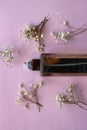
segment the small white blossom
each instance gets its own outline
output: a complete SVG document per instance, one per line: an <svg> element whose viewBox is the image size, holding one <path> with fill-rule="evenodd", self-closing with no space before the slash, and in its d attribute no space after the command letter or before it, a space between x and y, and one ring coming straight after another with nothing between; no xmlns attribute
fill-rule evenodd
<svg viewBox="0 0 87 130"><path fill-rule="evenodd" d="M62 42L66 43L70 40L75 36L80 34L86 31L87 31L87 25L85 24L79 28L76 28L68 26L69 22L68 24L68 21L62 21L64 22L59 22L67 26L67 29L63 31L53 32L51 32L51 35L55 41L56 42L59 40L64 41Z"/></svg>
<svg viewBox="0 0 87 130"><path fill-rule="evenodd" d="M20 87L19 96L20 96L16 101L17 103L23 106L23 108L29 108L30 103L32 103L36 104L37 107L40 112L40 107L41 107L43 106L39 103L38 98L37 91L41 86L42 88L42 81L39 82L39 83L35 85L33 84L30 85L31 87L30 86L28 91L23 83L22 83L18 86Z"/></svg>
<svg viewBox="0 0 87 130"><path fill-rule="evenodd" d="M72 89L76 88L75 87L72 83L71 86L65 91L68 93L60 94L59 96L59 93L56 97L56 103L59 103L62 108L63 104L74 104L84 109L85 110L87 110L86 105L87 107L87 103L86 103L82 101L78 98L78 95L76 96L73 94ZM85 104L85 108L84 106Z"/></svg>
<svg viewBox="0 0 87 130"><path fill-rule="evenodd" d="M44 18L39 24L30 26L31 25L26 24L24 29L21 31L22 35L23 36L25 40L32 40L30 39L34 40L38 45L38 42L40 46L40 41L41 43L44 37L43 30L43 29L45 25L49 19L48 16ZM38 51L39 50L40 51L44 51L44 47L45 47L44 45L42 49L39 45Z"/></svg>

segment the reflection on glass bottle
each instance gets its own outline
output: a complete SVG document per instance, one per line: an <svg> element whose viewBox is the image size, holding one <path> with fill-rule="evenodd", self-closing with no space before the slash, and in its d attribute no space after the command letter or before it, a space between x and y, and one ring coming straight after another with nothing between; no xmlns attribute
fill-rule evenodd
<svg viewBox="0 0 87 130"><path fill-rule="evenodd" d="M73 55L67 54L63 55L55 54L41 54L41 55L40 59L32 59L32 61L26 62L25 61L24 65L28 66L26 67L32 70L40 70L40 74L43 76L50 76L65 75L75 75L80 74L78 75L86 74L87 72L87 55L83 54L83 55L78 54L80 55Z"/></svg>

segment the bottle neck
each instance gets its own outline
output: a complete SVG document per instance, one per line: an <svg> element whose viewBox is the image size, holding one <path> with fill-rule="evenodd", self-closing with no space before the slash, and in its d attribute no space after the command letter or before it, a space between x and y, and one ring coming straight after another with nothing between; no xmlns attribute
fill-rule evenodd
<svg viewBox="0 0 87 130"><path fill-rule="evenodd" d="M31 62L32 66L32 70L40 70L40 59L32 59L32 64Z"/></svg>

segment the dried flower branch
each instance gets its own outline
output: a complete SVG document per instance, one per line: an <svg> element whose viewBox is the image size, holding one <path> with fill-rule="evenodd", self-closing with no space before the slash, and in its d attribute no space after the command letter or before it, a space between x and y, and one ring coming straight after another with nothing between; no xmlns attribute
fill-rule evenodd
<svg viewBox="0 0 87 130"><path fill-rule="evenodd" d="M68 21L62 21L59 23L61 23L67 27L65 30L56 32L51 32L51 36L52 36L56 43L58 43L59 40L64 42L65 43L66 43L70 40L75 36L80 34L86 31L87 31L87 24L82 25L81 27L77 28L70 26Z"/></svg>
<svg viewBox="0 0 87 130"><path fill-rule="evenodd" d="M36 106L37 106L39 113L42 106L43 108L43 105L39 103L39 100L37 92L38 92L38 89L42 88L43 84L43 83L41 80L39 83L35 85L33 84L31 84L29 90L26 89L23 83L22 83L19 85L20 89L20 94L19 92L20 96L16 101L17 103L21 105L25 108L29 108L31 102L32 103L36 104Z"/></svg>
<svg viewBox="0 0 87 130"><path fill-rule="evenodd" d="M24 29L24 30L21 31L23 36L25 39L26 40L34 39L38 45L38 50L40 51L44 51L45 44L44 46L43 41L44 36L43 31L45 24L48 22L49 18L47 15L38 25L32 25L34 26L26 25Z"/></svg>
<svg viewBox="0 0 87 130"><path fill-rule="evenodd" d="M75 87L75 86L71 84L70 88L69 86L68 89L67 88L66 93L60 94L59 93L56 97L56 102L60 104L61 108L64 104L74 104L80 107L81 108L83 108L85 110L87 110L87 103L83 102L77 94L76 96ZM86 107L84 107L84 106L85 106Z"/></svg>
<svg viewBox="0 0 87 130"><path fill-rule="evenodd" d="M4 48L6 49L0 50L0 56L5 64L8 66L8 63L11 63L13 59L13 56L12 55L14 51L14 49L9 46L8 47Z"/></svg>

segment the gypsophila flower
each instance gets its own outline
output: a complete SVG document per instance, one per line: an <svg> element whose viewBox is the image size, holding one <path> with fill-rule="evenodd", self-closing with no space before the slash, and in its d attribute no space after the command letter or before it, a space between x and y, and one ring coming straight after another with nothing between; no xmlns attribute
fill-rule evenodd
<svg viewBox="0 0 87 130"><path fill-rule="evenodd" d="M39 83L35 85L36 84L30 84L29 90L28 88L27 90L25 86L22 82L20 85L17 86L20 88L19 96L21 96L15 101L19 104L22 105L24 109L27 108L25 109L29 108L29 107L31 103L36 104L37 107L39 112L40 112L41 107L43 107L39 102L38 94L36 93L38 93L38 89L42 87L43 86L43 82L41 80Z"/></svg>
<svg viewBox="0 0 87 130"><path fill-rule="evenodd" d="M27 40L34 39L38 46L37 49L40 51L44 51L45 44L44 46L43 41L44 37L43 30L45 25L48 21L49 19L47 15L38 25L31 25L33 26L27 25L25 26L24 30L21 31L22 35L26 41Z"/></svg>
<svg viewBox="0 0 87 130"><path fill-rule="evenodd" d="M14 49L9 46L8 45L5 49L1 50L0 51L0 56L3 62L8 66L8 63L11 63L13 59L13 56L12 55L14 51Z"/></svg>
<svg viewBox="0 0 87 130"><path fill-rule="evenodd" d="M38 87L39 89L43 87L44 84L41 80L38 84Z"/></svg>
<svg viewBox="0 0 87 130"><path fill-rule="evenodd" d="M61 107L62 106L65 104L74 104L84 109L85 110L87 110L87 103L83 102L77 94L76 96L75 89L76 85L75 87L72 83L71 86L68 87L68 89L66 89L66 93L58 94L56 97L56 103L59 103Z"/></svg>
<svg viewBox="0 0 87 130"><path fill-rule="evenodd" d="M73 37L82 33L86 31L87 31L87 24L85 24L78 28L70 26L68 21L60 21L60 23L61 23L67 27L67 28L62 31L55 32L51 32L51 35L55 41L57 43L61 41L64 41L62 42L66 43L70 40L74 38Z"/></svg>
<svg viewBox="0 0 87 130"><path fill-rule="evenodd" d="M24 88L24 84L22 83L21 83L17 86L20 88Z"/></svg>

